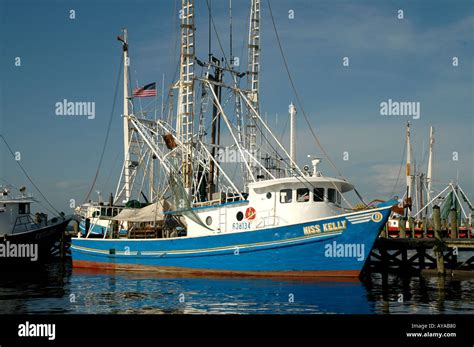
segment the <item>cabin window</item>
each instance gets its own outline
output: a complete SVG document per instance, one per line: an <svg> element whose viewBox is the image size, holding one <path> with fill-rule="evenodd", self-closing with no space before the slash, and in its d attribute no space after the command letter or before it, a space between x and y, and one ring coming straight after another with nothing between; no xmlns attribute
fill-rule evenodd
<svg viewBox="0 0 474 347"><path fill-rule="evenodd" d="M243 213L244 212L239 211L236 216L237 221L242 221L244 216Z"/></svg>
<svg viewBox="0 0 474 347"><path fill-rule="evenodd" d="M270 199L272 197L272 193L270 192L269 191L266 195L267 199Z"/></svg>
<svg viewBox="0 0 474 347"><path fill-rule="evenodd" d="M314 188L313 193L313 201L317 202L321 202L324 201L324 188Z"/></svg>
<svg viewBox="0 0 474 347"><path fill-rule="evenodd" d="M338 191L337 193L337 204L340 205L341 205L341 195Z"/></svg>
<svg viewBox="0 0 474 347"><path fill-rule="evenodd" d="M210 216L209 215L206 219L206 223L209 227L212 223L212 217Z"/></svg>
<svg viewBox="0 0 474 347"><path fill-rule="evenodd" d="M292 189L284 189L280 190L280 203L291 203L292 201Z"/></svg>
<svg viewBox="0 0 474 347"><path fill-rule="evenodd" d="M331 188L328 188L328 201L332 203L335 203L336 201L336 190Z"/></svg>
<svg viewBox="0 0 474 347"><path fill-rule="evenodd" d="M297 202L308 202L309 200L309 189L305 188L299 188L301 189L297 189Z"/></svg>
<svg viewBox="0 0 474 347"><path fill-rule="evenodd" d="M30 205L26 203L20 203L19 206L19 214L29 214L30 212Z"/></svg>

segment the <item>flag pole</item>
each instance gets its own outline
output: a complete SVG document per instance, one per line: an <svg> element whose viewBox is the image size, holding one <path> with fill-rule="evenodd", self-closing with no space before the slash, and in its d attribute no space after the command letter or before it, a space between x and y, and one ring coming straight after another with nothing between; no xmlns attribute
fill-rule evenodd
<svg viewBox="0 0 474 347"><path fill-rule="evenodd" d="M165 79L165 75L163 72L162 79L162 84L161 101L161 118L164 119L164 93Z"/></svg>

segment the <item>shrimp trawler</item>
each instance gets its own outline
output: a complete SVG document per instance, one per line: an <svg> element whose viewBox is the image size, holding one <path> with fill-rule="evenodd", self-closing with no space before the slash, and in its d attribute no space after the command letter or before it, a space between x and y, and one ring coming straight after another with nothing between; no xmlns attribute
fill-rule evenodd
<svg viewBox="0 0 474 347"><path fill-rule="evenodd" d="M314 157L311 169L307 164L302 168L296 163L296 107L290 104L290 144L288 152L260 112L260 0L251 0L249 24L247 71L239 71L238 59L232 55L232 20L229 57L216 58L209 50L209 61L198 60L195 42L195 8L193 0L182 0L179 75L179 79L171 86L167 106L161 108L161 116L153 119L137 106L136 97L130 96L128 63L123 65L124 103L123 115L124 143L124 161L116 192L109 202L88 202L76 210L82 219L80 235L72 239L71 250L74 267L122 270L137 270L192 274L262 276L358 276L396 200L358 210L350 208L344 194L355 189L346 179L324 176L318 167L321 160ZM126 29L120 37L124 62L129 60L129 43ZM209 29L213 20L210 10Z"/></svg>

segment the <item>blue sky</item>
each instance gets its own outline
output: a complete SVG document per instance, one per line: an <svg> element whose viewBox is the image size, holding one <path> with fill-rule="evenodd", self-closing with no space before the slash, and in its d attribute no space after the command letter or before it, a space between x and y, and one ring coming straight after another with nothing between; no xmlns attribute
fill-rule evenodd
<svg viewBox="0 0 474 347"><path fill-rule="evenodd" d="M354 183L366 198L388 198L398 173L404 144L405 122L411 119L413 148L417 163L426 162L422 154L428 143L429 125L435 126L435 188L441 188L457 176L468 195L473 196L474 70L473 53L474 1L344 1L314 0L282 1L272 0L272 7L286 54L306 111L322 143L342 173ZM21 1L0 0L0 130L14 149L21 152L23 165L57 208L68 212L69 198L81 202L86 195L97 166L110 113L120 60L120 46L115 38L123 27L129 28L133 83L161 82L163 72L170 84L176 65L177 1L136 1ZM295 99L284 71L268 12L267 3L262 1L262 48L261 109L274 127L283 127L289 103ZM97 187L106 194L114 190L122 151L121 107L120 98L115 113L110 141ZM65 99L76 101L92 101L96 103L96 118L92 120L79 116L56 116L54 104ZM380 116L380 103L389 100L421 102L421 117L417 121L405 116ZM240 57L245 36L249 1L234 0L234 53ZM16 185L29 185L2 145L0 149L0 177ZM207 15L205 1L196 1L198 57L207 58ZM299 113L298 134L298 162L304 166L307 154L320 155ZM227 1L213 0L213 11L224 48L228 49ZM324 161L321 169L327 174L335 174ZM342 57L350 57L350 67L342 67ZM458 57L460 66L452 67L452 57ZM76 10L76 20L69 19L70 9ZM404 20L397 19L398 9L404 10ZM21 67L15 67L15 57L21 57ZM343 161L343 151L349 151L349 161ZM452 161L453 152L459 152L459 161ZM294 19L287 18L290 10L294 10ZM215 42L213 53L220 53Z"/></svg>

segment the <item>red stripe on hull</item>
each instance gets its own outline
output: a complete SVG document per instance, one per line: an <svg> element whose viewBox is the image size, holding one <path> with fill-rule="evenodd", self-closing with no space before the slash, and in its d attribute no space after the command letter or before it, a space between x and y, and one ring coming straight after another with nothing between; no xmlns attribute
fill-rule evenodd
<svg viewBox="0 0 474 347"><path fill-rule="evenodd" d="M73 260L73 265L74 271L81 269L90 269L102 271L130 271L149 272L157 274L184 276L182 275L199 276L237 277L301 277L305 278L316 277L334 277L357 278L361 272L357 270L326 270L304 271L234 271L222 270L200 269L172 267L154 266L134 264L124 264L78 260Z"/></svg>

